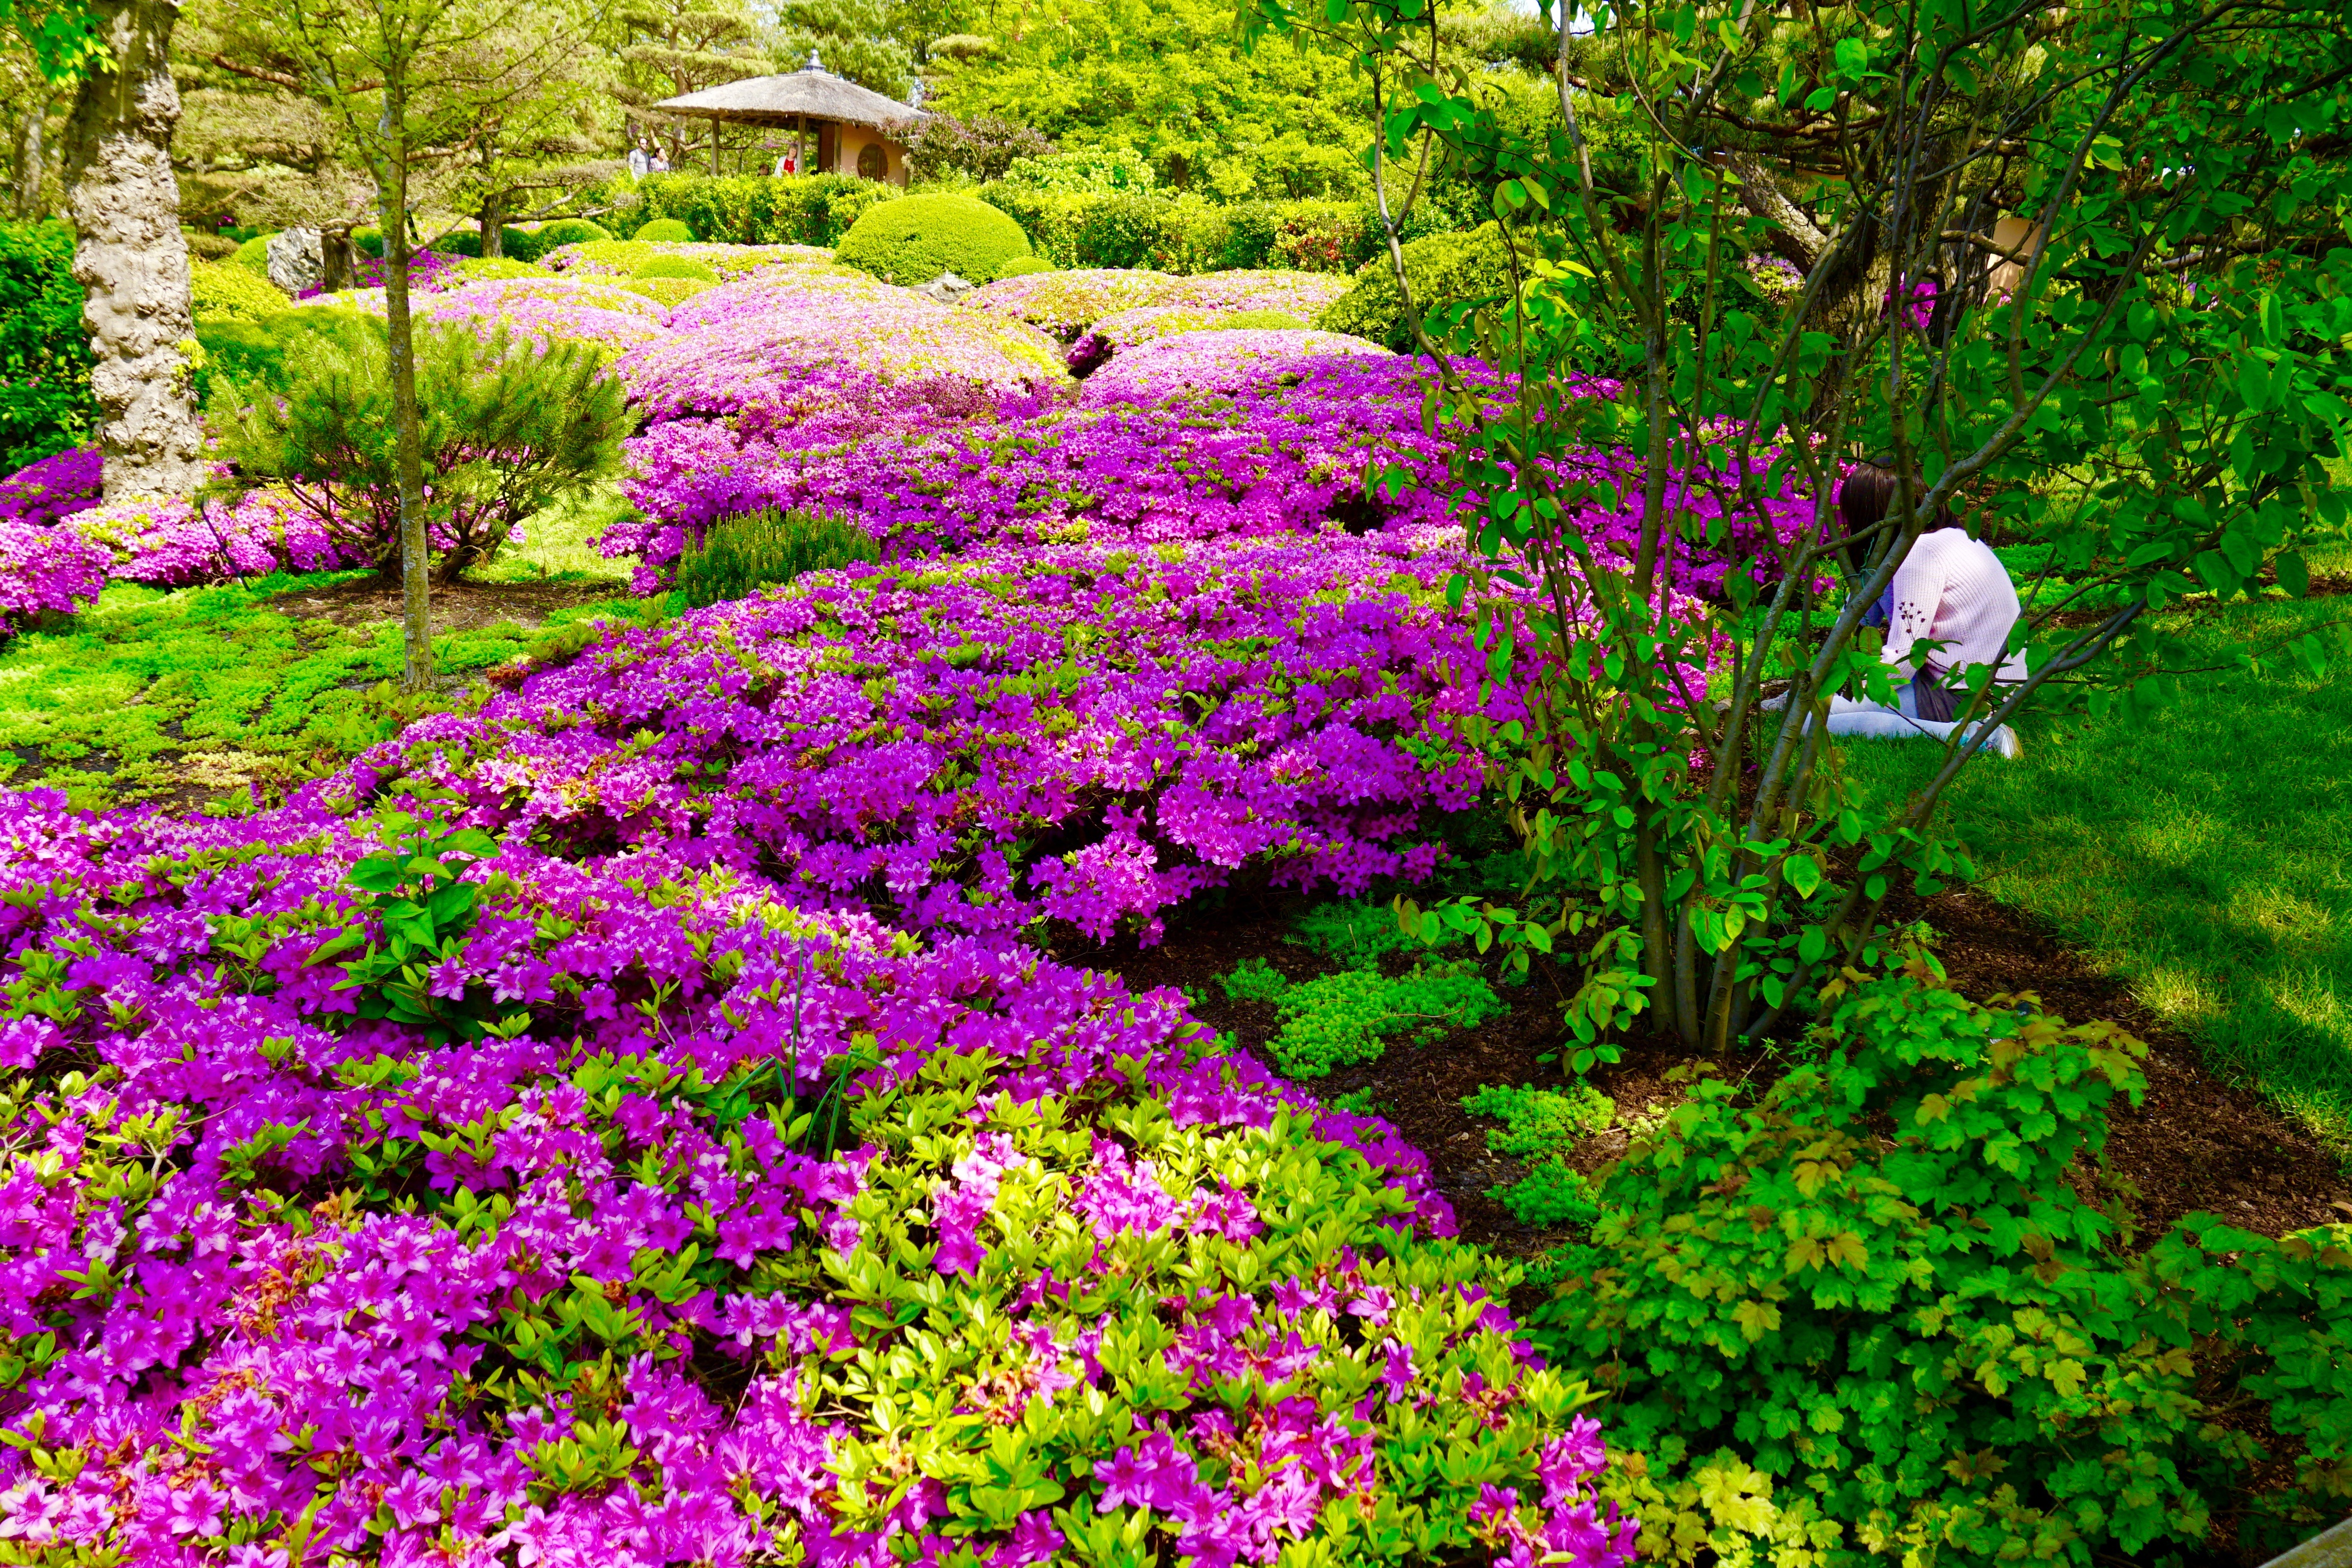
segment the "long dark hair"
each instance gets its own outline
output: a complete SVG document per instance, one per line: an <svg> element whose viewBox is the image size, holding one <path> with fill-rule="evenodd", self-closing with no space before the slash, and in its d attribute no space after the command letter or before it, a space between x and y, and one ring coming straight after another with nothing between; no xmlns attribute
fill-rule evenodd
<svg viewBox="0 0 2352 1568"><path fill-rule="evenodd" d="M1898 476L1890 467L1873 461L1854 464L1839 486L1835 501L1843 535L1851 536L1870 528L1885 520L1900 505L1902 486ZM1874 540L1854 540L1839 548L1851 581L1859 578L1875 545ZM1948 504L1939 502L1928 523L1931 529L1955 526ZM1924 482L1916 482L1915 497L1925 495Z"/></svg>

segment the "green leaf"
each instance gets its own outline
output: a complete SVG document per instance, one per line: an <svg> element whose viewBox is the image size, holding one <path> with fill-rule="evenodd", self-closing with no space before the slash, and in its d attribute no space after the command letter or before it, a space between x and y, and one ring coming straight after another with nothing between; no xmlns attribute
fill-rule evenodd
<svg viewBox="0 0 2352 1568"><path fill-rule="evenodd" d="M2278 585L2292 597L2301 598L2308 596L2310 584L2308 565L2298 551L2282 551L2272 562Z"/></svg>

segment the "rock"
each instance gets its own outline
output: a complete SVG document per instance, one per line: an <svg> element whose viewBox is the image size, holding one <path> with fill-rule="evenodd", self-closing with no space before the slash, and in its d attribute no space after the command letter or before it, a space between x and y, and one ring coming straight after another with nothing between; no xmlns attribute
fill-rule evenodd
<svg viewBox="0 0 2352 1568"><path fill-rule="evenodd" d="M929 282L916 287L913 291L943 304L951 304L974 289L976 286L950 272L944 272Z"/></svg>
<svg viewBox="0 0 2352 1568"><path fill-rule="evenodd" d="M269 282L289 296L297 296L320 285L325 263L320 232L307 227L290 227L270 237L267 248L267 267Z"/></svg>

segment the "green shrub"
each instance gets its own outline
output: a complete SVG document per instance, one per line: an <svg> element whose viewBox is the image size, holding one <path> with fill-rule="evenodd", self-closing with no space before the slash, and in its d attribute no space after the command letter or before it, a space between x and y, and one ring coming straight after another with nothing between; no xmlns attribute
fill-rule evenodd
<svg viewBox="0 0 2352 1568"><path fill-rule="evenodd" d="M856 222L836 249L836 261L897 284L913 287L950 271L968 279L992 279L1012 257L1030 254L1029 241L1018 224L993 206L963 195L934 194L906 197L871 209Z"/></svg>
<svg viewBox="0 0 2352 1568"><path fill-rule="evenodd" d="M1002 278L1057 270L1049 260L1034 255L1014 256L1001 265L994 277Z"/></svg>
<svg viewBox="0 0 2352 1568"><path fill-rule="evenodd" d="M855 521L828 513L765 508L720 519L681 558L675 584L690 607L744 598L765 587L788 583L803 572L878 559L878 549L872 536Z"/></svg>
<svg viewBox="0 0 2352 1568"><path fill-rule="evenodd" d="M98 411L88 386L92 360L83 323L84 291L71 274L74 235L66 224L45 221L28 224L0 223L0 475L81 444L95 425Z"/></svg>
<svg viewBox="0 0 2352 1568"><path fill-rule="evenodd" d="M371 225L364 225L352 229L351 238L355 248L361 255L380 259L384 255L384 237L380 228Z"/></svg>
<svg viewBox="0 0 2352 1568"><path fill-rule="evenodd" d="M1578 1082L1564 1090L1545 1090L1526 1086L1486 1085L1463 1101L1465 1110L1473 1114L1494 1117L1505 1123L1503 1130L1487 1132L1486 1145L1496 1152L1531 1162L1548 1159L1581 1137L1604 1129L1615 1116L1615 1103L1588 1084Z"/></svg>
<svg viewBox="0 0 2352 1568"><path fill-rule="evenodd" d="M556 276L550 269L524 260L506 256L487 258L468 256L460 260L449 269L450 276L460 283L521 277L541 277Z"/></svg>
<svg viewBox="0 0 2352 1568"><path fill-rule="evenodd" d="M478 230L472 228L461 228L449 231L433 239L425 247L439 254L478 258L482 255Z"/></svg>
<svg viewBox="0 0 2352 1568"><path fill-rule="evenodd" d="M1429 946L1420 937L1408 936L1402 930L1395 912L1386 903L1332 901L1314 905L1294 921L1296 934L1286 940L1356 967L1371 967L1390 953L1420 953ZM1439 945L1455 944L1463 940L1459 933L1444 932Z"/></svg>
<svg viewBox="0 0 2352 1568"><path fill-rule="evenodd" d="M1234 970L1213 978L1230 1001L1272 1001L1282 996L1289 988L1289 980L1272 967L1263 956L1244 959Z"/></svg>
<svg viewBox="0 0 2352 1568"><path fill-rule="evenodd" d="M1433 332L1442 336L1441 319L1450 313L1475 308L1507 295L1511 288L1508 253L1498 225L1489 223L1468 234L1439 234L1412 241L1402 247L1406 275L1416 304ZM1364 265L1349 292L1326 308L1315 323L1319 329L1364 337L1402 352L1414 348L1389 258L1381 256Z"/></svg>
<svg viewBox="0 0 2352 1568"><path fill-rule="evenodd" d="M685 222L697 235L714 242L751 245L788 244L833 247L866 210L902 196L898 186L837 174L713 177L691 173L651 177L625 193L646 217L671 217Z"/></svg>
<svg viewBox="0 0 2352 1568"><path fill-rule="evenodd" d="M1898 976L1833 995L1804 1061L1766 1089L1702 1075L1684 1103L1645 1125L1599 1186L1591 1239L1551 1255L1555 1294L1535 1312L1535 1339L1553 1364L1611 1392L1601 1417L1613 1447L1645 1457L1624 1471L1646 1561L1762 1555L1794 1563L1853 1561L1863 1552L1948 1562L2155 1561L2158 1549L2198 1550L2221 1500L2261 1475L2288 1479L2255 1438L2263 1425L2299 1469L2267 1511L2287 1516L2352 1481L2352 1410L2344 1373L2352 1336L2352 1227L2336 1226L2273 1243L2197 1216L2146 1255L2079 1189L2098 1180L2109 1106L2144 1092L2143 1046L2113 1028L1993 1010Z"/></svg>
<svg viewBox="0 0 2352 1568"><path fill-rule="evenodd" d="M689 279L713 283L718 280L716 272L706 263L688 256L670 255L655 255L636 264L631 270L631 277L642 278Z"/></svg>
<svg viewBox="0 0 2352 1568"><path fill-rule="evenodd" d="M504 256L524 262L537 262L546 252L564 241L550 239L548 226L532 229L505 228L501 236L501 248Z"/></svg>
<svg viewBox="0 0 2352 1568"><path fill-rule="evenodd" d="M640 225L631 236L635 241L646 242L688 243L695 240L698 236L688 225L675 218L658 217Z"/></svg>
<svg viewBox="0 0 2352 1568"><path fill-rule="evenodd" d="M191 266L191 293L194 319L197 325L231 320L256 322L289 309L291 300L268 280L245 268L222 263L198 262Z"/></svg>
<svg viewBox="0 0 2352 1568"><path fill-rule="evenodd" d="M276 230L268 233L253 235L241 242L231 258L236 264L265 277L268 271L268 241L274 236Z"/></svg>
<svg viewBox="0 0 2352 1568"><path fill-rule="evenodd" d="M1369 967L1350 970L1292 984L1259 957L1216 979L1230 999L1272 1001L1282 1015L1282 1025L1268 1047L1277 1070L1293 1078L1323 1077L1336 1068L1379 1060L1391 1036L1404 1035L1419 1044L1508 1010L1471 963L1423 963L1402 977L1388 977Z"/></svg>
<svg viewBox="0 0 2352 1568"><path fill-rule="evenodd" d="M665 306L673 307L715 285L696 278L636 277L619 282L617 286L657 301Z"/></svg>
<svg viewBox="0 0 2352 1568"><path fill-rule="evenodd" d="M371 313L311 305L285 310L259 321L231 319L198 324L195 335L201 351L195 358L194 385L199 402L209 402L215 386L230 382L281 393L286 386L285 359L289 345L317 338L331 339L351 352L361 352L366 337L381 338L384 329L383 318Z"/></svg>
<svg viewBox="0 0 2352 1568"><path fill-rule="evenodd" d="M562 218L546 224L538 230L535 238L538 256L543 256L549 251L565 245L616 238L613 233L593 221L581 218Z"/></svg>
<svg viewBox="0 0 2352 1568"><path fill-rule="evenodd" d="M486 344L469 325L420 329L416 335L416 381L429 520L446 541L438 573L443 582L493 557L518 521L616 470L621 439L635 426L619 383L601 373L601 357L591 347L557 341L543 348L509 342L502 332ZM285 338L277 382L215 381L208 410L222 459L233 465L236 488L281 484L343 540L385 572L398 570L398 502L387 351L383 331L294 330Z"/></svg>

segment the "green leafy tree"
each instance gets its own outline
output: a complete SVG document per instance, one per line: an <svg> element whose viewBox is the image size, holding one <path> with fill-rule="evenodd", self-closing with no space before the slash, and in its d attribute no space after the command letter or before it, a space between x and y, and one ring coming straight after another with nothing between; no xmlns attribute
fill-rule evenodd
<svg viewBox="0 0 2352 1568"><path fill-rule="evenodd" d="M663 138L674 161L683 159L688 141L675 123L646 110L650 104L770 70L759 24L740 0L689 0L685 4L666 4L661 0L637 0L613 9L607 30L607 46L615 62L615 93L639 126L654 128Z"/></svg>
<svg viewBox="0 0 2352 1568"><path fill-rule="evenodd" d="M780 70L797 70L815 53L828 71L900 101L908 99L914 83L912 53L905 41L893 33L888 8L881 0L779 0L772 57Z"/></svg>
<svg viewBox="0 0 2352 1568"><path fill-rule="evenodd" d="M2330 468L2351 411L2352 260L2338 217L2352 192L2352 38L2329 11L2117 0L1983 12L1957 0L1786 16L1747 5L1619 6L1555 57L1559 119L1530 131L1444 78L1440 30L1425 0L1372 0L1295 14L1282 0L1244 0L1255 27L1320 34L1356 56L1374 112L1370 170L1391 236L1421 136L1499 174L1493 208L1510 244L1508 277L1488 297L1423 313L1398 264L1398 287L1421 341L1442 360L1440 402L1487 434L1454 474L1493 570L1465 580L1497 672L1517 664L1534 686L1527 722L1470 729L1523 826L1533 875L1514 906L1456 900L1428 917L1571 957L1584 975L1568 1021L1588 1045L1643 1012L1694 1042L1775 1034L1842 967L1900 962L1910 943L1879 916L1900 875L1929 893L1971 866L1934 822L1937 800L1973 756L1969 727L2063 704L2156 712L2182 658L2147 614L2185 596L2305 591L2304 541L2343 531L2347 497ZM1996 685L1987 665L1954 673L1969 694L1941 768L1914 798L1869 810L1845 791L1821 717L1842 693L1893 700L1893 679L1860 625L1912 547L1949 506L2032 552L2032 612L2011 635L2030 678ZM1767 537L1762 499L1790 487L1809 527L1707 600L1667 591L1672 561L1747 526ZM1892 516L1841 538L1832 511L1842 462L1881 454L1900 476ZM1748 260L1776 254L1801 268L1801 287L1749 287ZM2309 640L2242 654L2249 671L2322 657ZM1636 459L1614 472L1565 460L1599 447ZM1514 373L1499 388L1466 372L1465 351ZM1497 591L1510 574L1539 591L1521 612Z"/></svg>
<svg viewBox="0 0 2352 1568"><path fill-rule="evenodd" d="M585 6L511 0L299 0L289 9L271 0L223 0L226 21L255 50L274 49L281 71L333 118L344 141L373 178L386 254L386 372L393 491L397 500L408 689L433 684L428 573L431 559L408 271L414 246L415 183L420 169L444 165L487 119L563 79L592 29Z"/></svg>

